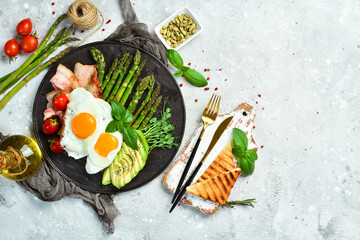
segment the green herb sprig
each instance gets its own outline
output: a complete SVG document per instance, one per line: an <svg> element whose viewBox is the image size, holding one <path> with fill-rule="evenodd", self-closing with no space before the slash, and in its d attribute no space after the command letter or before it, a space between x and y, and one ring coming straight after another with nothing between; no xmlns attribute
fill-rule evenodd
<svg viewBox="0 0 360 240"><path fill-rule="evenodd" d="M183 60L180 55L176 50L170 49L168 50L167 51L167 57L172 65L178 69L178 71L173 76L178 77L182 75L192 84L198 87L203 87L208 85L208 83L206 79L198 72L185 66L183 66Z"/></svg>
<svg viewBox="0 0 360 240"><path fill-rule="evenodd" d="M171 136L173 135L174 125L169 123L168 121L171 117L170 108L165 108L165 100L161 119L153 118L149 121L149 123L142 131L150 147L149 152L153 149L157 147L160 147L164 149L166 148L170 149L174 146L178 146L178 143L175 143L175 138Z"/></svg>
<svg viewBox="0 0 360 240"><path fill-rule="evenodd" d="M226 203L221 206L223 206L227 208L234 208L235 205L239 205L250 206L253 208L254 208L253 202L256 202L256 199L245 199L247 200L237 201L232 201L226 202Z"/></svg>
<svg viewBox="0 0 360 240"><path fill-rule="evenodd" d="M123 134L125 143L132 148L132 149L137 150L137 135L136 130L131 127L127 125L134 119L133 116L124 106L117 102L113 101L110 102L111 106L111 114L113 119L107 126L105 130L106 132L111 133L118 131Z"/></svg>
<svg viewBox="0 0 360 240"><path fill-rule="evenodd" d="M248 140L246 134L241 130L237 128L233 129L232 151L233 154L238 161L238 165L241 169L242 173L245 175L251 175L254 171L255 166L255 162L258 158L256 151L252 149L248 149Z"/></svg>

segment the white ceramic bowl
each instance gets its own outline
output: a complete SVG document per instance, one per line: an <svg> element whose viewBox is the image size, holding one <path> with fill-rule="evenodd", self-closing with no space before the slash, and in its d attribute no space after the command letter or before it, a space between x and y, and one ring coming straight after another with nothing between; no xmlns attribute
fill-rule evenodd
<svg viewBox="0 0 360 240"><path fill-rule="evenodd" d="M185 6L167 18L158 25L155 28L155 32L159 39L160 39L167 49L173 49L177 50L181 48L181 47L185 45L198 35L202 31L202 27L198 20L197 19L188 7ZM160 33L161 28L165 25L168 24L171 20L175 19L177 15L181 15L182 14L187 14L192 18L196 25L197 30L195 34L189 36L188 40L187 38L183 43L177 44L179 45L175 48L173 48L167 44L165 39L164 39Z"/></svg>

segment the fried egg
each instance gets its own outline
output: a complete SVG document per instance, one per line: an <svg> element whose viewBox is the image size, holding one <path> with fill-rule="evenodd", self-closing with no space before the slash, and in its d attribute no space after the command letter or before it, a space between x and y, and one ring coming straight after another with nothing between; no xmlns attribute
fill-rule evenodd
<svg viewBox="0 0 360 240"><path fill-rule="evenodd" d="M86 165L85 167L87 172L90 174L94 174L109 166L112 162L117 154L120 150L122 142L123 141L122 136L119 132L110 133L103 132L99 136L95 143L88 148L88 155Z"/></svg>
<svg viewBox="0 0 360 240"><path fill-rule="evenodd" d="M103 108L98 103L97 99L89 92L82 88L77 88L71 92L69 98L69 102L65 113L62 134L60 142L65 151L72 157L76 159L80 159L88 155L88 146L95 142L97 138L106 126L104 126Z"/></svg>
<svg viewBox="0 0 360 240"><path fill-rule="evenodd" d="M96 141L92 142L88 147L88 154L87 161L85 166L86 170L89 174L94 174L109 166L115 158L116 154L120 151L123 139L121 134L119 132L109 133L105 132L106 127L111 120L112 122L111 112L111 108L110 104L105 101L101 99L96 99L99 105L102 110L103 116L104 127L101 132L97 137Z"/></svg>

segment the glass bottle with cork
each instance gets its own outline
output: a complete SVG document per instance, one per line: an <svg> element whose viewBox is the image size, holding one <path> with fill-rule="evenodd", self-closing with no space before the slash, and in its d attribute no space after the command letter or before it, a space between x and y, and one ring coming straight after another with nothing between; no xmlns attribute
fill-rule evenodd
<svg viewBox="0 0 360 240"><path fill-rule="evenodd" d="M14 180L24 180L32 176L37 171L40 166L41 162L42 154L36 142L32 139L26 136L20 135L15 135L5 138L0 144L0 174L9 179Z"/></svg>

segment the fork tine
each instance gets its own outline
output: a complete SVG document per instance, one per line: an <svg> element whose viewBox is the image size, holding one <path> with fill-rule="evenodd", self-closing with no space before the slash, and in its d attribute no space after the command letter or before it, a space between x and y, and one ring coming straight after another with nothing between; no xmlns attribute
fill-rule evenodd
<svg viewBox="0 0 360 240"><path fill-rule="evenodd" d="M217 116L220 104L221 96L219 96L218 99L216 109L214 114L216 118Z"/></svg>
<svg viewBox="0 0 360 240"><path fill-rule="evenodd" d="M212 103L213 99L215 94L214 93L208 103L203 112L203 114L206 114L208 112L210 104Z"/></svg>
<svg viewBox="0 0 360 240"><path fill-rule="evenodd" d="M213 100L210 105L210 106L207 112L207 115L211 115L213 111L213 109L217 99L217 95L215 94L214 93L214 98L211 100Z"/></svg>
<svg viewBox="0 0 360 240"><path fill-rule="evenodd" d="M217 95L216 94L213 103L212 101L211 107L208 112L209 117L212 117L215 112L216 104L218 100L219 96Z"/></svg>

